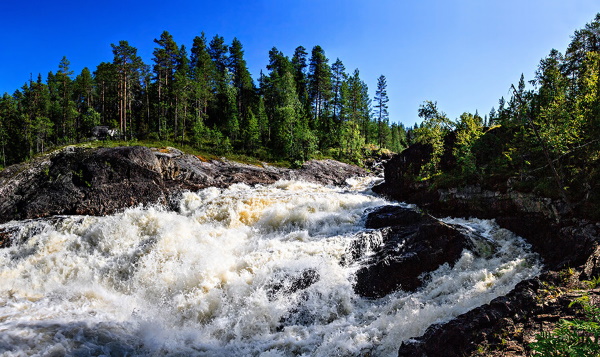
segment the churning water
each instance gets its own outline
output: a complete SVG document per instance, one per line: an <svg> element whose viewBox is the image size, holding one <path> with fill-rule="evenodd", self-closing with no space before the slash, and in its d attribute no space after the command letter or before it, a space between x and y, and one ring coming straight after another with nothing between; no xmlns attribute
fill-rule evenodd
<svg viewBox="0 0 600 357"><path fill-rule="evenodd" d="M450 223L459 224L493 242L484 244L477 252L465 251L452 269L446 265L423 277L428 283L415 293L396 292L378 300L363 299L353 292L353 277L361 262L342 264L354 239L370 239L372 245L378 245L377 233L363 234L365 210L390 203L373 195L363 186L332 188L301 182L283 181L272 185L252 187L238 184L226 189L211 188L183 195L177 213L157 207L129 209L119 214L103 217L71 216L45 221L25 221L19 223L20 236L15 245L0 250L0 355L5 356L99 356L356 356L360 355L393 356L403 340L420 335L433 323L446 321L509 291L518 282L539 273L538 263L523 241L490 221L446 219Z"/></svg>

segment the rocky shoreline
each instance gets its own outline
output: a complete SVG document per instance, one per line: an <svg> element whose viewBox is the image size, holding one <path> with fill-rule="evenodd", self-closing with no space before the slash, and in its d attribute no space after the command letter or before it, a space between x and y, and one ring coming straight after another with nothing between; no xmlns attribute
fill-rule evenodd
<svg viewBox="0 0 600 357"><path fill-rule="evenodd" d="M70 214L89 215L107 215L131 206L156 204L171 205L184 190L197 190L209 187L227 187L236 183L244 183L249 185L268 184L281 180L299 179L326 185L342 185L347 178L368 175L366 171L358 167L331 160L316 160L307 162L300 168L295 170L267 165L258 166L226 161L205 161L172 148L152 149L140 146L105 148L94 149L79 147L69 147L35 159L29 162L11 166L0 172L0 223L11 221Z"/></svg>
<svg viewBox="0 0 600 357"><path fill-rule="evenodd" d="M392 199L420 205L428 214L395 206L383 207L369 214L366 224L367 228L382 230L382 246L357 273L356 293L375 299L399 288L411 291L420 287L419 276L445 263L453 264L462 250L468 248L469 240L457 229L443 223L429 215L463 217L494 218L500 227L508 229L525 238L543 259L545 271L540 277L521 282L509 294L468 312L445 324L431 326L424 335L402 344L398 356L526 356L529 351L528 345L539 331L551 330L559 319L577 317L579 312L569 303L583 294L589 294L594 302L600 301L600 291L587 287L583 281L600 276L600 223L566 215L565 205L559 201L510 190L492 190L476 186L448 189L433 189L426 184L415 184L403 178L408 171L406 154L400 154L387 162L384 169L386 181L372 190ZM0 173L0 223L73 214L88 215L107 215L132 206L158 204L171 206L184 191L213 187L227 187L238 182L250 185L269 184L282 179L298 179L328 185L343 185L348 178L369 175L364 169L330 160L310 161L296 170L265 165L257 166L225 161L205 161L172 148L121 147L92 149L79 147L69 147L26 163L11 166ZM10 245L11 227L7 226L0 233L0 248ZM310 282L313 276L299 278Z"/></svg>
<svg viewBox="0 0 600 357"><path fill-rule="evenodd" d="M394 200L415 204L435 216L471 217L495 219L499 226L507 229L525 238L542 258L545 268L542 276L519 283L508 295L496 299L488 304L468 312L445 324L431 326L424 335L402 344L398 356L458 356L526 356L530 354L529 343L534 342L536 334L542 331L551 331L559 320L577 317L578 311L569 304L584 294L589 295L592 303L599 304L598 291L589 287L584 281L600 276L600 223L569 214L565 203L559 200L541 197L513 190L509 182L500 189L495 190L474 185L448 189L437 189L424 182L417 183L409 178L411 172L417 170L421 164L418 148L409 149L396 156L385 165L385 182L372 190Z"/></svg>

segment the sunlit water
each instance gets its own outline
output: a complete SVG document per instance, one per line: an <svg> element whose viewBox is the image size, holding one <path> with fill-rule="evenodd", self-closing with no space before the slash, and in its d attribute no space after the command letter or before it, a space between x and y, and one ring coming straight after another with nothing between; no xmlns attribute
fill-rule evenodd
<svg viewBox="0 0 600 357"><path fill-rule="evenodd" d="M380 243L377 234L362 234L366 210L390 203L373 195L359 180L345 188L331 188L300 182L284 181L268 186L251 187L239 184L226 189L209 188L196 193L185 193L177 213L157 207L127 209L122 213L105 217L71 216L50 223L37 221L20 222L21 239L10 248L0 249L0 355L13 356L111 355L196 356L395 356L402 341L422 334L430 324L446 321L509 291L520 281L538 274L538 263L522 240L490 221L446 219L486 238L475 252L465 250L454 267L444 266L422 278L428 283L414 294L399 291L381 299L373 300L358 297L353 290L354 275L361 263L342 264L354 239L369 239L372 245ZM308 276L308 284L297 283Z"/></svg>

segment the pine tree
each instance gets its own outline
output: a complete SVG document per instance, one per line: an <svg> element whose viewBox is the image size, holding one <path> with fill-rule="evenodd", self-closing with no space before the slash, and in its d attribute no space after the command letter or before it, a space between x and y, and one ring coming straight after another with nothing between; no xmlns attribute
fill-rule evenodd
<svg viewBox="0 0 600 357"><path fill-rule="evenodd" d="M332 102L332 111L333 121L335 125L341 124L342 99L342 84L347 80L347 75L345 72L345 67L339 57L332 66L332 95L333 93Z"/></svg>
<svg viewBox="0 0 600 357"><path fill-rule="evenodd" d="M387 124L389 121L388 105L389 99L387 93L387 85L385 76L381 75L378 79L377 88L374 99L375 105L374 105L376 121L377 121L378 143L379 147L385 147L388 141L389 125Z"/></svg>
<svg viewBox="0 0 600 357"><path fill-rule="evenodd" d="M117 93L119 100L118 112L119 114L119 125L120 133L126 137L131 137L135 130L132 126L133 120L133 103L137 93L141 92L141 70L144 65L141 58L137 54L137 49L129 45L128 41L119 41L118 45L111 44L114 58L113 63L118 74L118 88Z"/></svg>
<svg viewBox="0 0 600 357"><path fill-rule="evenodd" d="M268 117L265 106L265 101L263 96L260 95L257 107L258 108L257 113L257 121L261 142L264 146L268 146L270 142L271 138L271 124Z"/></svg>
<svg viewBox="0 0 600 357"><path fill-rule="evenodd" d="M190 63L187 53L186 47L183 44L178 51L177 66L174 76L173 88L174 106L174 117L173 130L176 140L179 139L182 145L185 140L186 127L188 123L189 110L191 98L193 94L192 89L192 85Z"/></svg>
<svg viewBox="0 0 600 357"><path fill-rule="evenodd" d="M274 47L269 52L269 63L267 67L269 74L268 76L261 74L260 83L260 90L264 99L265 112L267 116L269 125L269 130L267 134L267 141L271 141L275 132L275 112L277 108L283 105L282 100L283 97L279 91L281 86L280 82L284 76L292 71L292 66L288 58L281 52Z"/></svg>
<svg viewBox="0 0 600 357"><path fill-rule="evenodd" d="M313 114L310 126L313 130L318 129L322 136L325 137L330 135L332 128L329 115L329 106L332 95L331 90L331 69L324 51L320 46L316 46L312 49L308 76L309 82L309 99L312 105Z"/></svg>
<svg viewBox="0 0 600 357"><path fill-rule="evenodd" d="M1 163L0 168L6 167L7 160L6 159L6 148L8 144L8 133L6 127L7 125L6 120L3 116L1 110L4 98L0 99L0 161Z"/></svg>
<svg viewBox="0 0 600 357"><path fill-rule="evenodd" d="M116 120L119 114L118 110L118 93L117 89L118 79L118 75L115 64L103 62L98 65L96 70L94 73L94 80L98 99L94 109L101 114L101 124L114 128L119 124Z"/></svg>
<svg viewBox="0 0 600 357"><path fill-rule="evenodd" d="M248 118L242 130L244 143L245 148L251 153L255 153L260 145L260 141L261 133L258 119L255 115L251 109L250 109L248 114Z"/></svg>
<svg viewBox="0 0 600 357"><path fill-rule="evenodd" d="M92 107L94 92L94 85L92 75L89 68L85 67L78 76L74 79L74 94L75 102L79 112L84 112L87 108Z"/></svg>
<svg viewBox="0 0 600 357"><path fill-rule="evenodd" d="M91 127L84 125L84 115L92 108L94 88L94 82L90 71L86 66L79 75L74 79L73 99L77 109L78 114L75 125L76 136L76 140L79 141L86 137L89 134Z"/></svg>
<svg viewBox="0 0 600 357"><path fill-rule="evenodd" d="M302 46L298 46L295 50L294 54L292 58L291 63L293 67L293 71L296 88L298 97L306 113L310 113L310 105L308 91L308 86L307 67L308 69L307 59L308 53L306 52L306 48Z"/></svg>
<svg viewBox="0 0 600 357"><path fill-rule="evenodd" d="M210 57L207 48L205 35L203 32L200 36L195 36L191 52L191 64L194 108L194 114L192 128L194 141L197 145L205 127L204 122L208 115L208 105L214 96L216 81L216 68Z"/></svg>
<svg viewBox="0 0 600 357"><path fill-rule="evenodd" d="M367 85L360 79L360 74L357 68L347 80L347 87L342 93L342 97L345 104L342 110L342 116L358 125L360 132L366 143L371 143L375 136L370 114L370 102Z"/></svg>
<svg viewBox="0 0 600 357"><path fill-rule="evenodd" d="M57 141L64 143L72 143L75 139L75 120L77 113L74 102L72 100L72 81L71 77L74 73L70 68L70 62L64 55L59 64L59 69L53 78L55 91L54 99L56 107L55 114L55 118L54 122L56 126L57 133Z"/></svg>
<svg viewBox="0 0 600 357"><path fill-rule="evenodd" d="M210 104L208 120L210 125L221 128L225 128L232 119L228 117L228 112L231 112L230 103L231 99L230 97L231 93L230 86L231 77L228 73L228 46L226 45L223 37L215 35L209 45L208 52L216 69L214 78L215 82L215 94L214 99ZM237 113L237 104L235 110ZM238 102L235 99L234 103Z"/></svg>
<svg viewBox="0 0 600 357"><path fill-rule="evenodd" d="M22 93L17 90L13 96L5 93L0 101L0 117L2 124L2 128L4 133L2 138L2 154L3 166L5 166L25 160L29 154L28 144L26 140L26 130L25 123L19 109L19 97L22 97Z"/></svg>
<svg viewBox="0 0 600 357"><path fill-rule="evenodd" d="M216 34L211 41L209 45L208 52L216 67L217 72L224 76L225 70L227 68L228 56L228 48L223 37Z"/></svg>
<svg viewBox="0 0 600 357"><path fill-rule="evenodd" d="M275 130L275 145L281 155L294 160L306 160L312 153L315 144L315 140L306 122L301 114L301 104L297 96L293 76L290 72L285 72L282 78L278 78L274 85L279 97L276 101L280 104L275 108L274 128Z"/></svg>
<svg viewBox="0 0 600 357"><path fill-rule="evenodd" d="M247 111L253 102L254 92L254 84L244 58L244 53L241 42L236 38L234 38L232 44L229 48L228 68L232 76L232 81L234 86L237 90L237 110L243 120L247 119Z"/></svg>
<svg viewBox="0 0 600 357"><path fill-rule="evenodd" d="M159 46L153 51L153 55L156 92L157 97L155 102L157 107L156 114L156 119L158 134L159 138L168 138L172 132L172 128L170 124L174 121L172 112L173 104L173 83L179 55L179 49L172 36L169 32L164 31L159 38L153 41Z"/></svg>

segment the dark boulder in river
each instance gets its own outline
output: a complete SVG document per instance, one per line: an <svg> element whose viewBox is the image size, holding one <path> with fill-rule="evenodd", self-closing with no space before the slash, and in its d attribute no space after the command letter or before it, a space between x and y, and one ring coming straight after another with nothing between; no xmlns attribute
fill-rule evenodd
<svg viewBox="0 0 600 357"><path fill-rule="evenodd" d="M387 227L382 229L383 245L366 261L364 266L357 273L355 291L362 296L375 298L382 297L400 288L406 291L413 291L420 287L423 283L420 277L425 273L433 271L443 264L447 263L453 265L459 258L463 250L470 247L470 238L465 234L455 227L442 222L430 216L411 209L398 206L383 206L368 215L366 223L367 228L376 228Z"/></svg>
<svg viewBox="0 0 600 357"><path fill-rule="evenodd" d="M0 223L10 221L64 214L104 215L129 207L141 204L167 204L183 190L197 190L208 187L227 187L235 183L256 184L268 184L283 179L297 179L329 185L341 185L350 177L367 175L366 171L358 167L331 160L309 161L300 168L295 170L264 165L258 166L225 161L212 161L206 162L195 156L170 148L160 150L139 146L132 147L98 148L69 147L24 163L11 166L0 172Z"/></svg>

